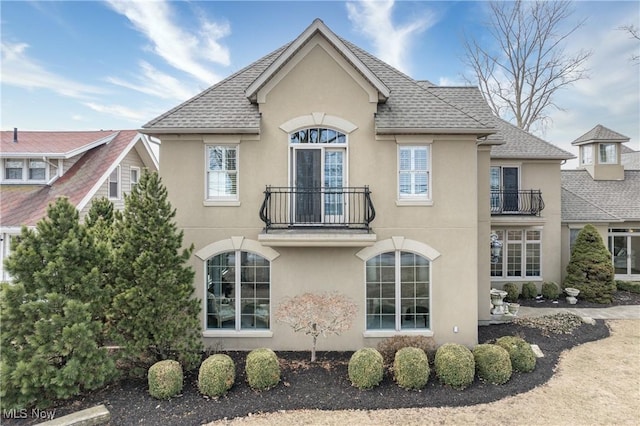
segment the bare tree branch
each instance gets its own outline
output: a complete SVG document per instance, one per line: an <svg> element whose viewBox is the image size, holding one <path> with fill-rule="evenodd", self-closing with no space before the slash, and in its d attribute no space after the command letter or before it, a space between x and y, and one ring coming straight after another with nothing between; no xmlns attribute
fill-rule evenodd
<svg viewBox="0 0 640 426"><path fill-rule="evenodd" d="M634 25L624 25L626 26L621 26L617 29L628 32L631 37L632 38L636 38L634 39L640 40L640 29ZM630 61L640 63L640 54L636 53L631 56Z"/></svg>
<svg viewBox="0 0 640 426"><path fill-rule="evenodd" d="M580 21L569 27L564 26L572 13L569 1L545 1L525 2L518 0L514 2L497 1L490 4L490 20L488 27L494 45L482 45L475 39L465 39L465 62L473 69L475 80L486 100L496 115L513 120L517 126L527 131L537 126L544 126L549 118L549 110L556 107L553 96L561 89L582 79L588 78L586 64L592 52L585 49L572 54L565 51L565 42L585 21Z"/></svg>

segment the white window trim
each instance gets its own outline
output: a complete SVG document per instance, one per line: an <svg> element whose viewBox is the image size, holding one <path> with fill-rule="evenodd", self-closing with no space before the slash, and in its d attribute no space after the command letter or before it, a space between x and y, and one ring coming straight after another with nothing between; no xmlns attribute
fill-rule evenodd
<svg viewBox="0 0 640 426"><path fill-rule="evenodd" d="M203 206L208 207L236 207L241 205L240 200L240 144L220 143L206 143L204 146L204 193ZM208 193L208 189L209 181L208 177L209 167L209 147L219 147L234 148L236 152L236 194L231 196L209 198Z"/></svg>
<svg viewBox="0 0 640 426"><path fill-rule="evenodd" d="M388 239L379 241L372 246L367 247L359 251L356 256L363 261L364 275L365 279L363 287L363 298L366 304L366 262L375 256L388 252L411 252L424 257L430 261L429 276L429 296L430 328L426 329L376 330L367 330L366 308L365 310L363 328L363 337L368 338L379 338L392 337L398 335L418 335L430 337L434 335L433 314L433 273L434 261L440 257L440 253L432 247L424 243L398 236Z"/></svg>
<svg viewBox="0 0 640 426"><path fill-rule="evenodd" d="M141 168L136 166L130 166L129 186L130 191L133 190L134 186L136 185L139 183L141 175ZM132 171L136 171L137 175L137 180L135 183L135 185L134 184L131 179L131 173Z"/></svg>
<svg viewBox="0 0 640 426"><path fill-rule="evenodd" d="M273 333L272 329L274 316L272 289L272 270L271 266L272 262L271 256L265 257L261 253L252 251L240 247L229 250L222 250L216 252L203 261L203 267L204 271L203 275L204 279L202 308L203 316L202 333L203 337L272 337ZM207 305L208 299L208 288L206 280L207 274L207 262L210 258L220 254L230 252L234 252L236 259L240 259L242 252L257 254L269 261L269 329L242 329L240 320L241 311L234 305L236 317L235 321L236 325L236 329L211 329L207 328L208 318L208 309ZM235 267L235 292L234 299L236 304L241 300L240 296L241 288L241 277L242 267ZM224 243L217 247L228 247ZM249 239L248 244L253 245Z"/></svg>
<svg viewBox="0 0 640 426"><path fill-rule="evenodd" d="M107 180L107 191L108 199L115 200L120 200L121 198L122 183L121 174L121 169L120 165L117 165L116 168L109 173ZM114 170L117 172L117 193L115 197L114 198L111 194L111 176Z"/></svg>
<svg viewBox="0 0 640 426"><path fill-rule="evenodd" d="M2 171L0 177L0 182L7 184L43 184L47 183L50 175L49 166L49 162L44 158L39 157L35 158L2 158ZM30 161L37 161L45 163L44 171L45 169L45 175L44 179L29 179ZM22 162L22 171L20 179L7 179L6 177L7 161L11 161Z"/></svg>
<svg viewBox="0 0 640 426"><path fill-rule="evenodd" d="M432 144L428 143L402 144L398 143L396 157L396 206L433 206L432 167ZM400 192L400 150L408 148L412 149L419 148L426 148L427 152L427 193L425 196L417 195L402 196Z"/></svg>
<svg viewBox="0 0 640 426"><path fill-rule="evenodd" d="M616 143L600 143L598 146L598 163L601 164L611 165L612 164L618 164L618 147ZM613 158L609 161L602 161L601 148L601 147L611 145L614 149L614 153Z"/></svg>
<svg viewBox="0 0 640 426"><path fill-rule="evenodd" d="M495 230L503 231L502 262L502 276L496 276L490 275L490 280L497 282L503 281L522 282L526 282L530 281L535 282L543 281L544 273L543 268L544 264L543 259L544 254L543 245L543 229L535 227L527 228L528 227L510 228L493 227L492 232ZM522 251L521 252L521 270L524 275L516 276L507 276L506 252L508 243L507 234L508 231L520 231L523 233L520 242ZM540 276L526 276L526 246L527 242L538 242L540 249ZM526 231L540 231L540 240L526 240Z"/></svg>
<svg viewBox="0 0 640 426"><path fill-rule="evenodd" d="M593 165L593 145L589 144L590 145L582 145L580 148L580 164L583 165ZM585 153L589 151L590 155L589 162L584 161L585 159Z"/></svg>

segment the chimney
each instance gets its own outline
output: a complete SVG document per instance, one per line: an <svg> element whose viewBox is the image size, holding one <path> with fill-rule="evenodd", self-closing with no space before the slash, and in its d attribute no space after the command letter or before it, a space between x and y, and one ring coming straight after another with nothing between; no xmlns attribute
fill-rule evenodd
<svg viewBox="0 0 640 426"><path fill-rule="evenodd" d="M13 143L18 143L18 129L16 128L14 128Z"/></svg>

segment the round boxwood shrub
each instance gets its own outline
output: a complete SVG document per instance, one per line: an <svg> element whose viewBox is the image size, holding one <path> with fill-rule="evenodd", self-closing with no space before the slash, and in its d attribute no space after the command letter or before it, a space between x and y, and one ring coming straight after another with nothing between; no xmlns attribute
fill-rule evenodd
<svg viewBox="0 0 640 426"><path fill-rule="evenodd" d="M496 340L496 344L506 349L509 354L511 361L512 369L521 372L530 372L534 370L536 365L536 357L530 345L522 338L515 336L504 336Z"/></svg>
<svg viewBox="0 0 640 426"><path fill-rule="evenodd" d="M385 365L390 367L393 365L397 351L406 347L414 347L422 350L429 356L434 354L436 349L436 344L433 337L421 336L415 336L399 335L384 339L377 345L377 349L383 357Z"/></svg>
<svg viewBox="0 0 640 426"><path fill-rule="evenodd" d="M542 295L545 299L552 300L558 299L560 292L559 285L554 282L545 282L542 284L541 293Z"/></svg>
<svg viewBox="0 0 640 426"><path fill-rule="evenodd" d="M475 372L475 362L472 352L466 347L460 344L452 343L447 343L439 347L436 352L434 364L436 375L442 383L461 390L473 383Z"/></svg>
<svg viewBox="0 0 640 426"><path fill-rule="evenodd" d="M383 357L375 348L362 348L354 353L351 357L348 366L348 374L353 386L362 389L369 389L375 387L382 381L384 372Z"/></svg>
<svg viewBox="0 0 640 426"><path fill-rule="evenodd" d="M506 301L508 302L512 302L514 303L518 301L519 295L520 293L518 287L515 283L505 283L502 290L507 292Z"/></svg>
<svg viewBox="0 0 640 426"><path fill-rule="evenodd" d="M168 399L180 393L183 387L183 371L180 363L174 360L164 360L155 363L148 369L148 383L150 395L158 399Z"/></svg>
<svg viewBox="0 0 640 426"><path fill-rule="evenodd" d="M393 367L395 381L400 387L408 389L420 389L424 387L428 381L430 372L428 358L424 350L413 347L404 347L396 352Z"/></svg>
<svg viewBox="0 0 640 426"><path fill-rule="evenodd" d="M531 282L525 282L522 286L522 295L523 299L533 299L538 295L538 291L536 286L535 283Z"/></svg>
<svg viewBox="0 0 640 426"><path fill-rule="evenodd" d="M511 378L512 372L512 367L509 354L503 347L493 344L479 344L474 348L473 353L477 375L481 379L494 384L504 384Z"/></svg>
<svg viewBox="0 0 640 426"><path fill-rule="evenodd" d="M247 355L245 369L249 385L252 389L259 390L263 390L271 388L279 383L281 371L277 356L271 349L265 348L260 348L252 351Z"/></svg>
<svg viewBox="0 0 640 426"><path fill-rule="evenodd" d="M215 354L210 356L201 364L198 376L198 388L201 393L208 396L215 397L224 395L233 385L235 381L235 365L232 359L228 355L222 354Z"/></svg>

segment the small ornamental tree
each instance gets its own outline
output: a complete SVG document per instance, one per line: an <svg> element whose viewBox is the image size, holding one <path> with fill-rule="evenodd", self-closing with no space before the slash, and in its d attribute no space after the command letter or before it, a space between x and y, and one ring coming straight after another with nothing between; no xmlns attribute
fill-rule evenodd
<svg viewBox="0 0 640 426"><path fill-rule="evenodd" d="M125 207L122 215L117 215L114 226L113 244L114 256L114 295L109 317L112 337L123 349L123 355L132 366L131 374L142 374L150 364L170 358L178 360L186 370L194 369L200 360L202 345L200 340L201 328L199 319L200 301L193 297L194 288L193 283L194 271L184 263L190 258L193 248L182 249L183 232L178 230L173 219L176 213L167 199L167 191L157 173L144 172L139 182L125 199Z"/></svg>
<svg viewBox="0 0 640 426"><path fill-rule="evenodd" d="M330 334L339 335L350 329L358 307L347 297L338 293L324 293L320 294L306 293L295 297L287 298L280 303L275 314L277 321L287 324L296 332L301 332L312 337L311 362L316 362L317 337L322 336L326 337Z"/></svg>
<svg viewBox="0 0 640 426"><path fill-rule="evenodd" d="M14 283L3 283L0 295L1 330L0 381L0 401L3 409L22 409L33 405L45 407L54 399L64 399L103 385L115 375L115 365L102 345L104 310L107 302L104 287L104 275L100 269L101 261L107 254L98 247L84 226L80 224L77 210L64 198L59 198L47 211L47 217L39 222L34 230L24 227L12 246L12 252L4 264Z"/></svg>
<svg viewBox="0 0 640 426"><path fill-rule="evenodd" d="M579 232L572 251L570 261L567 267L567 275L564 282L564 288L575 288L580 290L579 298L583 298L588 301L598 303L611 303L613 294L616 290L614 278L614 270L610 254L603 242L596 228L592 225L588 224Z"/></svg>

